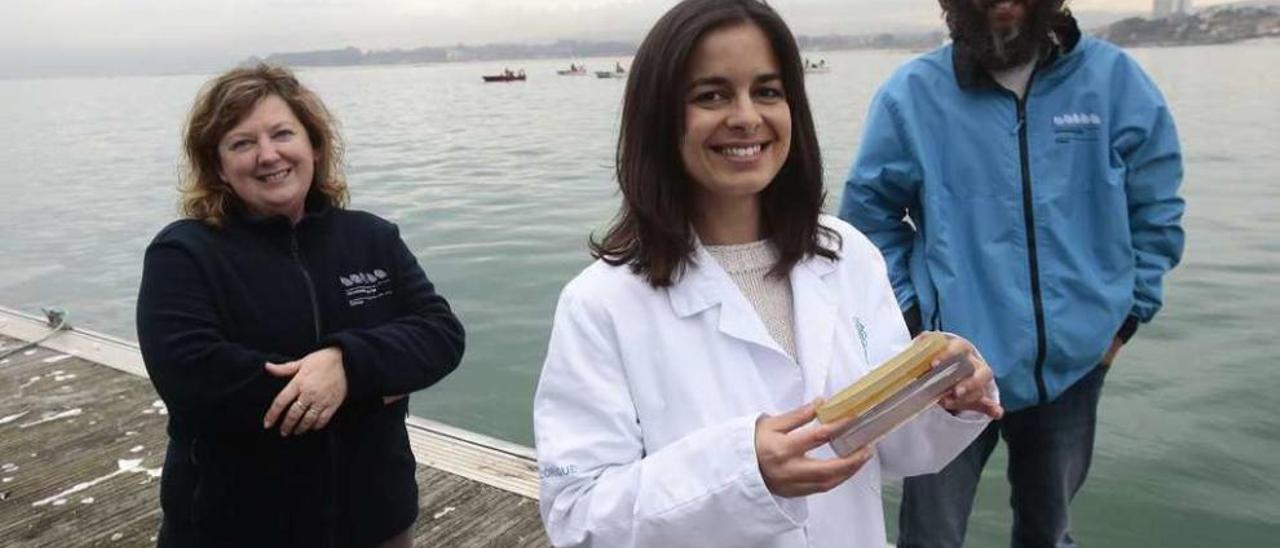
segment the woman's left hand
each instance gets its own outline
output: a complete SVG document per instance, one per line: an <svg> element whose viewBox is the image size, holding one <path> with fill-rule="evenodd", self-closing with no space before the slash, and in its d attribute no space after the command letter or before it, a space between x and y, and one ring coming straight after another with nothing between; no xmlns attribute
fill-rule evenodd
<svg viewBox="0 0 1280 548"><path fill-rule="evenodd" d="M987 388L994 376L990 368L971 344L963 338L950 336L947 348L935 358L934 367L958 358L970 360L974 367L974 372L970 377L961 381L949 392L945 394L939 403L944 408L954 413L967 410L981 412L995 421L1003 416L1003 409L995 399L987 393Z"/></svg>
<svg viewBox="0 0 1280 548"><path fill-rule="evenodd" d="M347 384L341 349L328 347L309 354L299 360L282 364L266 363L265 368L272 375L292 379L275 399L264 418L264 429L269 429L283 416L279 431L282 437L323 429L344 401L347 393Z"/></svg>

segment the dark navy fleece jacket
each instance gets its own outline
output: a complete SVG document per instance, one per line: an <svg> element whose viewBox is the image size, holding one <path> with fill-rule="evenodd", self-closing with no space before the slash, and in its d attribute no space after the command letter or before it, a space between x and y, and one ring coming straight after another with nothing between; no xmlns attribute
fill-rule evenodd
<svg viewBox="0 0 1280 548"><path fill-rule="evenodd" d="M404 424L407 399L384 406L382 396L404 394L433 385L459 365L464 347L464 329L399 236L396 226L369 213L321 207L312 199L305 217L293 227L283 217L256 219L235 212L220 229L192 220L178 221L163 229L147 249L137 311L138 338L150 378L170 411L169 444L162 483L163 522L160 546L366 546L406 529L418 515L414 464ZM349 387L346 400L326 430L286 438L261 426L268 406L288 381L266 374L263 363L292 361L329 345L341 348Z"/></svg>

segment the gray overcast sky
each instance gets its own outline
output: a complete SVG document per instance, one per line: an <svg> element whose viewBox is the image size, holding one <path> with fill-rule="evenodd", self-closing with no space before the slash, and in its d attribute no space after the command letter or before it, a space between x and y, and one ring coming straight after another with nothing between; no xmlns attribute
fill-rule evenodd
<svg viewBox="0 0 1280 548"><path fill-rule="evenodd" d="M407 48L468 43L548 41L557 38L636 40L674 0L0 0L0 76L7 75L153 68L164 70L223 65L254 54L354 46L363 49ZM776 0L772 3L784 16L797 34L858 33L925 28L939 25L936 0ZM1148 11L1152 0L1072 0L1075 11ZM1227 0L1197 0L1196 7L1231 2Z"/></svg>

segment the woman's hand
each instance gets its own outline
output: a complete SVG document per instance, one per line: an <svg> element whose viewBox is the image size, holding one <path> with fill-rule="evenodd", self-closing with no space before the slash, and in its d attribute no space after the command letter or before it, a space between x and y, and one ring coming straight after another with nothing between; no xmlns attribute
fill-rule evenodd
<svg viewBox="0 0 1280 548"><path fill-rule="evenodd" d="M799 429L814 419L819 400L777 416L762 416L756 421L755 446L758 464L766 486L773 495L791 498L829 491L845 481L859 470L871 457L875 448L871 444L847 456L828 460L811 459L805 455L809 451L830 442L840 425L822 425L807 429Z"/></svg>
<svg viewBox="0 0 1280 548"><path fill-rule="evenodd" d="M341 350L335 347L328 347L309 354L299 360L282 364L267 363L264 368L274 376L292 379L275 399L264 418L264 429L270 429L283 414L280 431L282 437L323 429L343 402L347 392L347 384Z"/></svg>
<svg viewBox="0 0 1280 548"><path fill-rule="evenodd" d="M938 402L942 407L953 413L966 410L975 411L985 414L993 420L1003 417L1003 409L986 391L993 378L993 374L989 366L982 358L970 342L962 338L948 335L949 345L934 359L933 366L938 367L942 364L958 359L968 360L974 367L974 372L970 377L961 381Z"/></svg>

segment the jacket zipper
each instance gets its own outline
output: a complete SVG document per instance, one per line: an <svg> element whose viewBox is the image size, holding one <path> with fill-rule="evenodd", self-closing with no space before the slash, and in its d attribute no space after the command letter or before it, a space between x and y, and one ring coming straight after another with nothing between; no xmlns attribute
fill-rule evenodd
<svg viewBox="0 0 1280 548"><path fill-rule="evenodd" d="M301 272L307 289L313 317L313 326L315 342L319 343L321 330L319 309L314 285L313 281L302 260L296 233L296 230L290 230L290 242L291 256Z"/></svg>
<svg viewBox="0 0 1280 548"><path fill-rule="evenodd" d="M290 249L292 258L302 274L307 290L313 318L313 325L314 341L318 344L321 337L320 312L313 280L302 259L296 229L290 228ZM334 437L331 428L325 428L324 434L330 460L330 482L337 474L337 453L334 447ZM330 502L327 507L333 515L339 511L333 508L337 502ZM337 536L330 527L330 536Z"/></svg>
<svg viewBox="0 0 1280 548"><path fill-rule="evenodd" d="M1016 98L1021 169L1021 179L1023 194L1023 208L1028 247L1028 258L1030 279L1036 329L1036 352L1034 376L1040 405L1046 403L1048 398L1043 372L1046 356L1046 330L1039 275L1038 257L1030 166L1026 104L1036 75L1033 71L1022 98L1010 92Z"/></svg>

